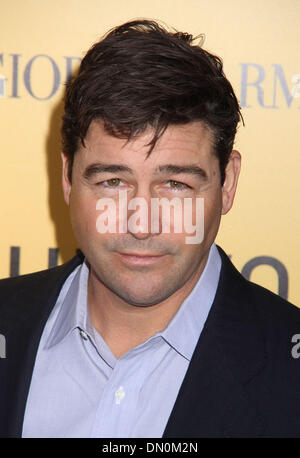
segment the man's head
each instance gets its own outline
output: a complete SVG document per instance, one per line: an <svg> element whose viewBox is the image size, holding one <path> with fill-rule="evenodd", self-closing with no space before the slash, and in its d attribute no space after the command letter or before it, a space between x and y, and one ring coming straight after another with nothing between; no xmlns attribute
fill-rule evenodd
<svg viewBox="0 0 300 458"><path fill-rule="evenodd" d="M158 304L172 296L188 293L203 270L209 251L218 231L221 215L228 212L233 203L240 167L240 154L232 149L239 116L239 106L230 84L223 74L221 61L192 43L192 37L179 33L169 33L153 22L141 21L126 24L115 29L91 49L83 60L78 75L67 88L63 126L63 183L65 199L70 207L72 225L80 247L90 263L92 276L108 290L128 303L141 306ZM99 233L95 227L98 216L97 201L109 198L116 203L116 215L119 215L119 190L124 191L129 200L141 196L151 209L151 198L165 198L170 201L176 196L182 202L192 201L194 206L190 209L192 225L197 221L195 202L198 197L204 199L204 238L200 244L186 244L186 231L175 233L175 213L171 218L171 233L163 233L160 222L158 233L150 233L150 214L148 227L137 233L129 230L125 233ZM127 255L155 255L157 258L140 258Z"/></svg>
<svg viewBox="0 0 300 458"><path fill-rule="evenodd" d="M221 60L193 43L193 37L185 33L168 31L154 21L141 20L128 22L112 30L90 49L82 61L77 77L68 85L65 100L65 112L62 129L63 150L69 158L70 178L74 156L79 146L83 142L92 120L103 119L105 128L109 133L118 137L130 139L146 131L149 127L153 127L153 136L150 141L149 154L157 139L169 125L179 125L201 120L212 130L214 145L213 150L219 161L222 185L225 178L225 169L232 149L238 123L241 118L238 102L231 85L224 75Z"/></svg>

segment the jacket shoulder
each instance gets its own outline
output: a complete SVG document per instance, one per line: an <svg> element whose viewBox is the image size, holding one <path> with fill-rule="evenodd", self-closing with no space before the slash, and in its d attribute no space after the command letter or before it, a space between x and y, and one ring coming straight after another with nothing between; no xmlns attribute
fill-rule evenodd
<svg viewBox="0 0 300 458"><path fill-rule="evenodd" d="M300 316L300 308L294 304L258 284L246 280L251 290L253 295L256 299L256 301L258 308L261 303L261 308L265 313L276 312L280 314L285 313L292 316Z"/></svg>
<svg viewBox="0 0 300 458"><path fill-rule="evenodd" d="M25 305L30 306L30 302L34 299L38 297L48 296L57 293L66 279L71 273L82 261L82 256L78 254L67 262L59 266L33 273L22 275L15 277L11 277L0 280L0 313L2 313L9 308L19 305Z"/></svg>
<svg viewBox="0 0 300 458"><path fill-rule="evenodd" d="M269 339L277 341L278 346L281 342L285 348L286 344L289 348L294 335L300 334L300 308L263 287L252 282L248 281L248 285L252 300L254 302L256 311L260 318L260 322L264 329L266 341Z"/></svg>
<svg viewBox="0 0 300 458"><path fill-rule="evenodd" d="M225 274L223 284L224 291L229 296L231 301L238 303L241 309L244 303L250 313L258 313L262 321L270 322L273 326L277 324L283 329L285 324L290 323L291 325L295 323L300 324L300 308L264 287L246 279L235 267L222 249L218 247L222 260L222 266Z"/></svg>

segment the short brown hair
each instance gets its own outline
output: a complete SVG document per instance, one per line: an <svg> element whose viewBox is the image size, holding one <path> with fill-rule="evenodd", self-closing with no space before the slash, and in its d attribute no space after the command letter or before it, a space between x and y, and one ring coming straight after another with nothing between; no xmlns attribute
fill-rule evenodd
<svg viewBox="0 0 300 458"><path fill-rule="evenodd" d="M176 31L170 32L153 20L133 20L111 30L87 52L81 63L77 76L67 84L65 99L65 113L63 117L62 132L63 149L69 160L70 180L74 155L79 147L79 141L84 145L84 139L92 121L101 119L107 132L117 137L130 139L142 133L150 126L155 130L150 144L149 155L157 140L169 125L184 124L194 121L202 121L212 130L214 139L214 152L219 159L222 185L225 178L225 170L233 145L238 123L242 118L238 101L231 85L223 73L223 65L220 58L193 44L194 39L192 35Z"/></svg>

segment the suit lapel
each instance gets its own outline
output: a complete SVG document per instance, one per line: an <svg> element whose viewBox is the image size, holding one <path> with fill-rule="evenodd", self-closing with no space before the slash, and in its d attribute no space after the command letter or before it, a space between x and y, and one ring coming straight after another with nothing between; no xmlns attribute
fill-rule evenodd
<svg viewBox="0 0 300 458"><path fill-rule="evenodd" d="M7 349L6 358L1 360L0 371L1 375L0 406L0 430L4 437L21 437L22 427L28 393L38 346L45 324L52 309L55 304L63 283L76 266L83 260L78 255L64 265L52 269L28 276L23 276L13 279L15 287L12 295L6 298L10 305L9 310L6 314L6 321L1 323L1 332L5 335ZM32 281L31 288L27 288L30 276ZM4 304L6 300L4 296L3 300Z"/></svg>
<svg viewBox="0 0 300 458"><path fill-rule="evenodd" d="M265 364L265 351L263 339L259 326L258 316L255 304L251 300L251 289L248 282L244 279L234 267L224 252L218 247L222 260L222 266L219 283L215 299L191 360L190 364L165 430L163 437L257 437L261 435L264 425L263 419L256 409L254 403L248 395L246 384L261 371Z"/></svg>

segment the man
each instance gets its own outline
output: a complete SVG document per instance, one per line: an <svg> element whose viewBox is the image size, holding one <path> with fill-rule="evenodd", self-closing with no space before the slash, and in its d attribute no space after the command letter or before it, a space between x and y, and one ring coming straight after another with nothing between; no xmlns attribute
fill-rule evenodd
<svg viewBox="0 0 300 458"><path fill-rule="evenodd" d="M1 360L1 437L275 437L300 435L299 362L292 355L292 339L300 330L300 311L272 293L245 280L236 270L222 249L214 244L222 216L232 208L242 157L233 147L236 128L241 117L237 98L223 72L221 60L195 44L191 35L166 30L153 21L128 22L112 30L88 52L81 64L78 75L67 87L62 130L63 142L63 188L73 227L81 252L67 264L42 272L1 281L0 330L7 340L7 358ZM170 201L169 231L162 208ZM191 223L177 227L178 220ZM200 235L196 241L192 237L199 229Z"/></svg>

